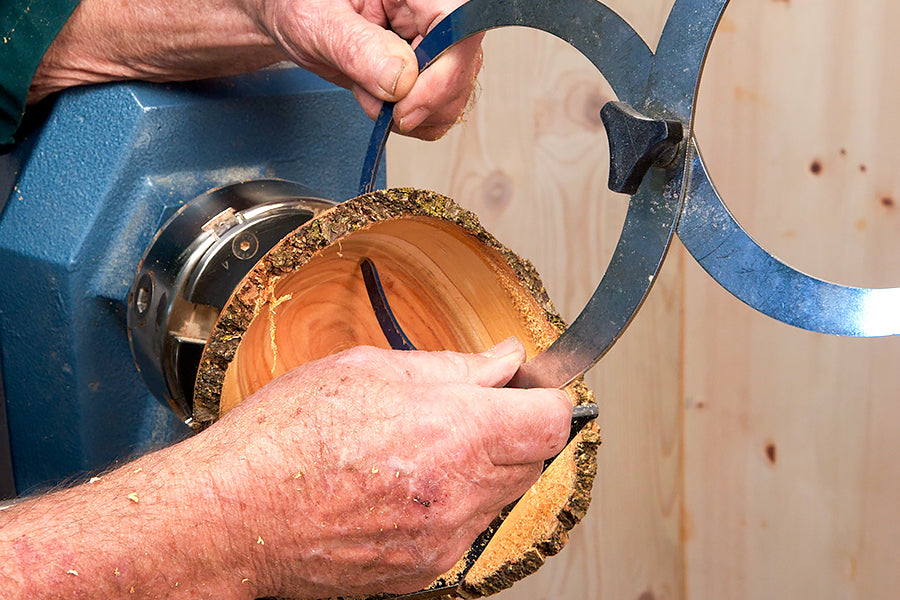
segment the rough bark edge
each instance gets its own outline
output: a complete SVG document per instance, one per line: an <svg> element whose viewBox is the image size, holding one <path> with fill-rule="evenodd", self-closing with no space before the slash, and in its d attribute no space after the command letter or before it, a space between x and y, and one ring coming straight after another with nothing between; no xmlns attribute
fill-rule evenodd
<svg viewBox="0 0 900 600"><path fill-rule="evenodd" d="M572 441L576 446L574 452L575 469L576 473L573 494L556 515L557 522L554 530L547 539L538 542L521 556L501 565L489 576L475 583L464 578L460 585L459 595L468 598L475 598L490 595L511 587L516 582L537 571L544 563L547 557L558 554L568 541L568 532L584 518L591 501L591 491L597 469L596 457L600 439L599 429L593 421ZM593 397L581 381L572 384L584 389L575 391L579 398Z"/></svg>
<svg viewBox="0 0 900 600"><path fill-rule="evenodd" d="M227 367L233 359L245 331L267 301L266 291L282 276L292 272L342 237L380 221L404 217L436 217L456 224L482 243L502 255L519 280L529 291L543 311L546 321L561 334L568 327L554 308L539 276L532 264L507 248L481 226L476 215L438 193L410 188L398 188L373 192L341 203L298 228L267 253L241 282L226 305L212 332L202 355L195 387L192 427L199 432L218 419L220 397ZM592 422L573 440L575 471L574 493L556 515L556 527L547 540L535 540L535 545L523 555L501 565L493 575L473 585L459 580L477 560L483 546L473 545L450 575L438 579L425 590L460 583L459 594L468 597L486 596L504 589L540 568L547 557L558 553L567 542L567 532L584 517L590 502L590 494L596 472L596 451L601 439L596 425ZM580 404L593 401L593 395L580 379L567 387ZM489 540L508 514L508 510L501 514L483 535Z"/></svg>

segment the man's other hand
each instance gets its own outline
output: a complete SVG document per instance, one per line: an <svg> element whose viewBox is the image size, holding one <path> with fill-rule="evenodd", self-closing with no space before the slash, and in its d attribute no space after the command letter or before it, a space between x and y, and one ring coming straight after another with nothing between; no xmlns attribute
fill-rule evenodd
<svg viewBox="0 0 900 600"><path fill-rule="evenodd" d="M284 60L291 60L322 77L352 90L363 109L373 119L384 100L394 101L397 127L402 133L426 139L435 139L447 131L458 119L468 103L481 62L480 35L457 45L420 76L412 47L444 16L461 4L461 0L191 0L177 3L167 0L143 0L137 3L118 0L82 0L44 57L30 88L29 103L70 86L118 80L177 81L230 75L250 71Z"/></svg>

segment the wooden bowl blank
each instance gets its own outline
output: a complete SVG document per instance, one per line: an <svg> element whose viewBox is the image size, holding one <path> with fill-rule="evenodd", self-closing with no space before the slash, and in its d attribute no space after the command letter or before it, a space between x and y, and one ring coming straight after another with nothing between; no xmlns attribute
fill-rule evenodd
<svg viewBox="0 0 900 600"><path fill-rule="evenodd" d="M359 266L361 258L368 257L377 265L388 300L404 331L419 349L479 352L512 335L522 341L530 357L546 348L566 327L553 308L534 268L502 245L481 227L474 215L434 192L403 189L374 192L341 204L301 226L268 253L243 280L223 310L203 353L195 387L193 426L203 429L273 378L297 366L358 345L389 347L369 303ZM495 522L493 538L476 561L471 552L434 585L459 582L467 595L485 595L502 589L537 569L548 555L557 553L566 542L566 532L583 517L590 499L599 434L593 424L576 437L511 511ZM575 404L591 401L592 394L579 382L567 388Z"/></svg>

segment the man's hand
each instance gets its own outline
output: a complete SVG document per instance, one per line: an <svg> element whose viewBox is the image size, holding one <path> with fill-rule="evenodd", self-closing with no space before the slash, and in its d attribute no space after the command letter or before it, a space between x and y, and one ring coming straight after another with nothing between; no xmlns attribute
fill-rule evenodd
<svg viewBox="0 0 900 600"><path fill-rule="evenodd" d="M540 475L542 462L560 451L565 445L572 408L564 391L502 389L524 359L523 347L512 339L493 350L494 357L448 353L409 353L360 348L293 370L249 398L207 433L228 467L222 471L254 482L253 506L247 506L248 496L227 477L222 499L224 515L241 515L227 526L231 548L243 548L263 578L274 587L265 593L317 597L415 591L449 569L504 506L522 495ZM255 544L261 535L266 546Z"/></svg>
<svg viewBox="0 0 900 600"><path fill-rule="evenodd" d="M254 6L263 30L269 33L295 62L333 82L353 90L355 96L370 117L376 117L383 100L399 101L394 111L398 129L403 133L415 132L420 137L437 138L452 126L465 108L473 89L475 77L481 66L481 36L463 42L445 55L419 77L417 63L410 44L414 45L451 10L462 4L462 0L246 0Z"/></svg>
<svg viewBox="0 0 900 600"><path fill-rule="evenodd" d="M481 355L388 351L361 347L297 368L265 386L206 431L178 445L143 458L94 482L0 511L0 561L7 567L3 589L23 590L21 597L40 597L40 590L60 590L60 598L82 589L104 598L134 592L145 597L190 597L249 598L272 595L307 598L415 591L451 567L503 506L521 496L539 476L542 462L560 451L566 442L572 410L568 396L559 390L501 389L524 360L524 349L513 339Z"/></svg>
<svg viewBox="0 0 900 600"><path fill-rule="evenodd" d="M246 72L284 60L291 60L329 80L351 89L367 114L374 118L384 100L399 102L394 111L399 131L429 140L439 137L456 122L469 100L481 62L480 36L459 44L419 77L411 44L416 44L440 19L461 4L463 0L192 0L188 1L146 0L137 3L118 0L83 0L46 54L31 86L29 102L37 101L49 94L74 85L128 79L156 81L188 80Z"/></svg>

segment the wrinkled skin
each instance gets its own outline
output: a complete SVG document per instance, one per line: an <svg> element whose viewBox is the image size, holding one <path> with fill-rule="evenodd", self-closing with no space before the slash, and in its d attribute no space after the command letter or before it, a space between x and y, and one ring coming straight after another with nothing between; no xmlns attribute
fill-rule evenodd
<svg viewBox="0 0 900 600"><path fill-rule="evenodd" d="M400 132L426 139L437 139L457 121L468 103L481 62L480 36L459 44L419 77L412 47L444 16L461 4L461 0L186 0L180 3L169 0L83 0L46 54L31 87L29 102L35 102L49 94L74 85L129 79L176 81L222 76L250 71L288 59L325 78L351 90L367 114L374 118L384 100L397 101L395 115Z"/></svg>
<svg viewBox="0 0 900 600"><path fill-rule="evenodd" d="M430 583L437 575L449 569L504 506L522 495L540 475L542 462L564 448L571 405L562 391L495 389L507 383L521 360L520 346L507 343L514 352L500 359L452 354L405 353L359 348L287 373L227 415L214 435L221 446L234 449L250 444L246 455L262 458L245 466L257 477L262 473L274 510L282 517L265 539L267 548L276 549L278 560L290 564L279 587L286 589L314 589L317 596L413 591ZM283 470L267 470L262 462L276 458ZM291 538L299 531L305 532L302 542Z"/></svg>
<svg viewBox="0 0 900 600"><path fill-rule="evenodd" d="M524 348L512 338L481 355L390 351L360 347L292 370L259 390L206 431L80 486L28 500L0 512L0 598L254 598L262 596L309 598L415 591L449 569L504 506L526 492L540 474L542 462L565 447L572 411L570 400L561 390L502 388L524 360Z"/></svg>

